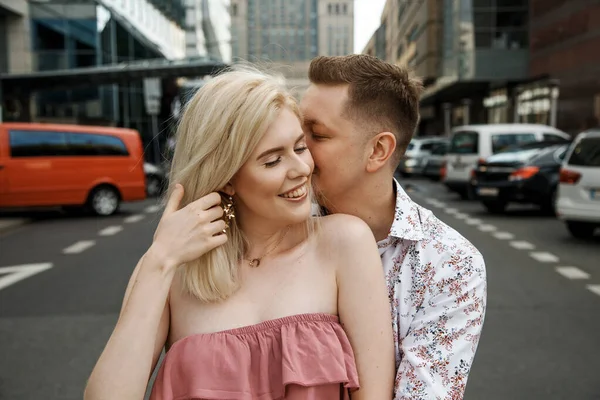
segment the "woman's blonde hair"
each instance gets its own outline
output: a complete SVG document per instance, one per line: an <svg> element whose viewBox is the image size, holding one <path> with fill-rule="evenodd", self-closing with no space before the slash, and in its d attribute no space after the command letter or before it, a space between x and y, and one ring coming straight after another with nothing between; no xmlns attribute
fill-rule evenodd
<svg viewBox="0 0 600 400"><path fill-rule="evenodd" d="M267 130L284 108L288 108L301 118L296 100L288 92L283 78L263 72L247 65L238 65L210 80L194 94L186 106L176 133L177 142L169 176L170 186L165 198L171 194L176 183L182 184L185 192L181 208L210 193L223 189L248 159ZM239 288L238 266L248 246L234 217L227 232L228 242L183 267L183 289L203 302L213 302L226 299ZM312 232L314 221L309 218L306 224L307 232Z"/></svg>

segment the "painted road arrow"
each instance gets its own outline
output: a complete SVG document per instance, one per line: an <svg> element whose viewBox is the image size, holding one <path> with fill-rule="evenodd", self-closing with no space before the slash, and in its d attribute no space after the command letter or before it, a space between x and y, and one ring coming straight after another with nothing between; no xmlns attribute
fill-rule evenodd
<svg viewBox="0 0 600 400"><path fill-rule="evenodd" d="M47 270L54 265L51 263L37 263L33 264L26 264L4 267L0 267L0 277L0 290L5 288L22 280L41 272Z"/></svg>

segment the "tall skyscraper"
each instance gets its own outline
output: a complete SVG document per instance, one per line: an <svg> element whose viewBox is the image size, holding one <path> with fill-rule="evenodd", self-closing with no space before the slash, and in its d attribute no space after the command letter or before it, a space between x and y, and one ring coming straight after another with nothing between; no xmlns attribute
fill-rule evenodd
<svg viewBox="0 0 600 400"><path fill-rule="evenodd" d="M208 56L216 60L222 61L227 63L231 62L231 24L229 12L229 0L185 0L186 14L186 22L185 26L186 34L186 57Z"/></svg>
<svg viewBox="0 0 600 400"><path fill-rule="evenodd" d="M319 55L340 55L353 53L354 9L352 0L327 1L321 0L231 0L230 6L233 61L246 61L268 63L280 68L288 79L290 84L299 96L307 85L307 71L310 60Z"/></svg>

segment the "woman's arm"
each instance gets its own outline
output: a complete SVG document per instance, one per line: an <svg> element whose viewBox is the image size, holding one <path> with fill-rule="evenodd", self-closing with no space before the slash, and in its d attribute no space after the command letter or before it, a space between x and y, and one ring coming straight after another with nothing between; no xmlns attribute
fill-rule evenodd
<svg viewBox="0 0 600 400"><path fill-rule="evenodd" d="M134 399L143 399L149 378L154 368L166 341L169 325L169 310L167 299L173 276L172 270L163 268L160 259L153 255L151 250L141 258L132 275L126 291L120 316L115 328L88 381L84 396L85 400Z"/></svg>
<svg viewBox="0 0 600 400"><path fill-rule="evenodd" d="M360 218L341 216L340 226L336 230L341 236L335 249L338 253L339 260L337 273L338 285L338 310L341 321L351 343L355 356L359 378L360 389L352 394L352 399L382 399L392 399L395 370L394 342L390 308L382 265L375 240L369 227Z"/></svg>
<svg viewBox="0 0 600 400"><path fill-rule="evenodd" d="M87 400L143 399L150 376L166 340L169 327L169 315L168 297L173 278L178 266L195 259L227 241L227 236L219 233L226 227L224 221L220 220L224 210L218 206L221 200L217 193L210 194L179 210L179 204L183 195L183 188L178 184L169 200L155 234L153 244L135 268L127 288L120 316L113 332L88 381L83 398Z"/></svg>

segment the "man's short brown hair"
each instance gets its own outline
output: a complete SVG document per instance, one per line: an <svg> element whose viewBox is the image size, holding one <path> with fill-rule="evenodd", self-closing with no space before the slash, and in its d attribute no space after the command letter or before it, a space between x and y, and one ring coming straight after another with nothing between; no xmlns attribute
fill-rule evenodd
<svg viewBox="0 0 600 400"><path fill-rule="evenodd" d="M410 142L419 122L419 101L423 88L421 80L412 76L406 67L393 65L375 57L363 54L327 57L323 56L317 57L311 61L309 69L309 79L313 84L333 85L348 84L348 101L345 107L343 116L349 118L362 125L367 124L380 132L389 131L395 135L397 144L393 158L393 162L398 162Z"/></svg>

